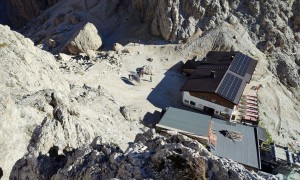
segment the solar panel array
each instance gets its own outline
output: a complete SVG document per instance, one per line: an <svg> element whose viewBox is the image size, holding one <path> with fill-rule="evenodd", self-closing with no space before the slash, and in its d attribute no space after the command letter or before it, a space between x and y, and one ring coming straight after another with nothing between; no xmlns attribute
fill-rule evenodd
<svg viewBox="0 0 300 180"><path fill-rule="evenodd" d="M234 58L234 59L230 67L230 70L242 76L246 76L245 75L247 72L249 65L251 61L251 58L241 53L238 53Z"/></svg>
<svg viewBox="0 0 300 180"><path fill-rule="evenodd" d="M236 96L238 92L243 80L240 78L236 76L229 73L227 73L217 91L218 94L227 99L233 102L234 102Z"/></svg>

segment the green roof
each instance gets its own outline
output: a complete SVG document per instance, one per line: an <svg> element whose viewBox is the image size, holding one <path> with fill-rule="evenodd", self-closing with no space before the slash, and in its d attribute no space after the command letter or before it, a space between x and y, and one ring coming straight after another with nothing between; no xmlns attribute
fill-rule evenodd
<svg viewBox="0 0 300 180"><path fill-rule="evenodd" d="M260 169L260 160L257 141L257 135L256 128L254 127L229 122L213 118L212 119L212 128L213 132L217 137L217 142L216 146L211 146L211 153L218 156L231 159L238 162L248 166L253 167ZM211 120L211 116L179 109L169 107L163 116L157 126L164 126L168 129L176 129L181 131L185 131L194 135L208 137L208 128ZM227 130L239 132L243 134L242 140L233 141L233 140L223 135L221 131Z"/></svg>
<svg viewBox="0 0 300 180"><path fill-rule="evenodd" d="M165 126L181 130L192 133L199 136L208 136L208 130L209 122L211 118L210 116L192 112L187 111L170 107L169 107L160 121L159 124Z"/></svg>

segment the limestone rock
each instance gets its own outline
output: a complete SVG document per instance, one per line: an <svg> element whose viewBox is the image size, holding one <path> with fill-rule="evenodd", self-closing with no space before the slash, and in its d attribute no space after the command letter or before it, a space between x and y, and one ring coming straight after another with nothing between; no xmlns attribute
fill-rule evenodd
<svg viewBox="0 0 300 180"><path fill-rule="evenodd" d="M48 44L51 48L55 48L57 45L55 40L51 39L48 40Z"/></svg>
<svg viewBox="0 0 300 180"><path fill-rule="evenodd" d="M73 24L74 25L75 25L81 22L82 21L82 17L81 19L80 15L76 14L72 14L67 18L69 18L69 22Z"/></svg>
<svg viewBox="0 0 300 180"><path fill-rule="evenodd" d="M87 50L86 55L87 53L87 56L91 59L93 59L97 57L97 53L96 55L95 51L91 50Z"/></svg>
<svg viewBox="0 0 300 180"><path fill-rule="evenodd" d="M73 36L66 45L65 48L67 52L78 55L80 53L85 52L86 54L87 50L95 50L99 49L102 45L102 41L100 35L99 37L98 31L95 26L91 23L87 23L82 29Z"/></svg>
<svg viewBox="0 0 300 180"><path fill-rule="evenodd" d="M64 179L109 179L113 178L124 179L188 179L192 177L199 179L263 179L258 174L249 171L234 161L216 157L211 154L198 142L182 135L158 134L150 128L146 133L138 134L134 143L131 143L125 152L121 151L118 147L110 143L103 143L101 137L96 137L90 145L85 145L71 152L66 152L62 155L58 155L56 148L52 148L48 155L41 154L37 155L31 154L26 155L16 163L10 176L11 179L26 179L26 177L32 177L36 179L42 179L46 177L50 177L55 180ZM262 177L275 178L275 176L264 173Z"/></svg>
<svg viewBox="0 0 300 180"><path fill-rule="evenodd" d="M118 43L114 43L113 48L113 50L119 52L123 50L123 46L122 45Z"/></svg>
<svg viewBox="0 0 300 180"><path fill-rule="evenodd" d="M294 17L293 15L294 23L294 28L297 30L299 30L300 26L300 14L299 10L300 6L300 2L298 1L294 1L293 6L293 11Z"/></svg>
<svg viewBox="0 0 300 180"><path fill-rule="evenodd" d="M57 26L64 22L65 18L65 14L61 13L57 15L54 21L54 24Z"/></svg>
<svg viewBox="0 0 300 180"><path fill-rule="evenodd" d="M4 0L3 3L4 8L5 6L6 12L4 15L8 18L8 23L14 28L20 28L23 26L32 19L36 17L44 10L52 6L61 0L46 0L38 1L32 0L26 1L8 0Z"/></svg>
<svg viewBox="0 0 300 180"><path fill-rule="evenodd" d="M126 120L131 120L131 117L129 109L125 106L121 106L123 107L120 107L120 111L122 115L123 115Z"/></svg>
<svg viewBox="0 0 300 180"><path fill-rule="evenodd" d="M299 44L300 42L300 33L295 33L295 39Z"/></svg>
<svg viewBox="0 0 300 180"><path fill-rule="evenodd" d="M126 48L122 50L122 53L126 53L129 54L130 53L129 49Z"/></svg>
<svg viewBox="0 0 300 180"><path fill-rule="evenodd" d="M67 61L68 61L72 58L68 55L63 53L59 53L58 56L58 60Z"/></svg>
<svg viewBox="0 0 300 180"><path fill-rule="evenodd" d="M300 77L297 71L297 66L296 62L291 59L286 55L280 54L276 54L271 58L278 59L278 60L276 63L276 64L270 66L270 70L277 74L278 74L280 80L287 86L294 87L299 87L300 85L299 77L300 79Z"/></svg>
<svg viewBox="0 0 300 180"><path fill-rule="evenodd" d="M7 179L14 164L20 159L21 164L20 167L25 163L37 162L29 166L27 170L28 173L20 174L16 177L23 179L27 177L35 179L43 179L48 178L51 174L64 165L56 160L64 158L64 153L88 144L96 137L101 135L103 142L113 142L123 149L127 148L127 142L132 141L137 132L141 132L142 125L133 121L125 121L119 111L119 105L109 93L109 92L100 86L92 87L85 85L71 85L67 82L59 68L58 63L68 63L66 62L56 61L53 55L34 46L33 42L16 32L11 31L9 27L0 25L0 57L3 63L0 66L0 79L2 83L0 85L0 122L1 120L0 133L1 137L0 142L0 154L2 158L0 160L0 166L3 170L4 174L3 179ZM35 176L30 174L34 167L43 171L40 174ZM68 62L71 57L64 54L59 55ZM109 155L109 149L106 147L105 153ZM26 160L20 158L27 153ZM123 128L116 128L119 124ZM42 165L45 169L39 169ZM36 160L38 156L38 163Z"/></svg>
<svg viewBox="0 0 300 180"><path fill-rule="evenodd" d="M142 67L144 74L150 75L154 75L155 74L155 70L154 66L150 65L145 65L144 67L143 65L143 69Z"/></svg>
<svg viewBox="0 0 300 180"><path fill-rule="evenodd" d="M15 161L21 158L27 150L28 143L34 130L35 125L40 124L46 116L45 111L51 112L52 110L51 106L45 102L45 96L39 99L35 93L48 89L56 89L57 91L70 92L69 86L65 79L63 78L53 55L34 46L32 41L26 38L22 35L16 32L11 31L9 27L0 25L0 41L4 44L0 48L0 55L2 62L0 66L0 75L1 83L0 87L1 91L0 100L1 127L0 136L1 134L0 144L4 144L0 148L0 166L3 170L4 174L4 179L8 179L9 173ZM31 99L33 103L27 103L28 99ZM28 96L32 97L27 99Z"/></svg>

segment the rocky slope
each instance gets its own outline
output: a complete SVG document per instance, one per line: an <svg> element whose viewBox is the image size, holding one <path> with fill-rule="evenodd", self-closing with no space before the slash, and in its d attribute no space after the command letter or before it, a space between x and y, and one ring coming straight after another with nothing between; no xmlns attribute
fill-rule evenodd
<svg viewBox="0 0 300 180"><path fill-rule="evenodd" d="M132 26L139 27L139 31L145 32L136 16L139 14L145 25L150 25L150 34L163 37L166 41L177 42L185 41L198 31L207 32L224 22L232 24L242 24L251 37L252 41L260 50L269 55L269 68L274 74L280 78L281 83L289 87L299 97L300 76L299 71L300 68L299 63L300 19L299 12L299 2L294 0L289 1L273 0L266 1L224 0L189 0L191 1L171 0L166 1L156 0L108 1L104 0L88 1L76 0L78 1L64 1L49 9L26 27L22 32L27 36L34 40L35 44L45 44L45 49L55 53L61 52L72 35L74 34L88 22L94 23L104 40L104 44L111 44L111 41L121 40L114 33L117 29L119 36L124 36L129 37L131 33L135 38L138 33L137 28L130 30ZM49 40L54 41L57 45L54 47L49 45ZM17 10L21 8L13 7ZM139 39L143 39L140 35Z"/></svg>
<svg viewBox="0 0 300 180"><path fill-rule="evenodd" d="M103 139L109 142L114 142L124 149L127 147L127 142L132 141L142 126L137 122L127 122L119 111L120 106L109 93L98 84L92 84L92 87L86 84L70 84L65 80L53 55L38 48L33 46L33 42L20 34L12 31L6 26L0 25L0 55L2 62L0 66L1 84L1 91L0 96L1 101L0 111L1 115L0 127L1 143L0 152L0 166L4 172L4 180L8 177L10 171L16 160L22 157L26 151L46 153L54 146L58 146L59 154L65 149L78 147L91 142L94 137L101 135ZM120 125L124 128L117 129L116 126Z"/></svg>
<svg viewBox="0 0 300 180"><path fill-rule="evenodd" d="M145 133L137 135L134 143L130 144L129 148L124 152L114 145L107 143L103 143L101 137L95 138L91 144L69 151L65 151L65 155L58 155L57 149L53 148L48 154L28 154L18 161L11 172L10 179L25 179L29 178L38 179L49 179L56 180L73 178L71 179L108 179L112 178L125 179L218 179L222 180L229 179L277 179L275 176L269 175L260 176L253 172L250 172L242 166L233 161L216 157L212 155L198 142L182 135L170 134L161 135L156 133L153 128Z"/></svg>
<svg viewBox="0 0 300 180"><path fill-rule="evenodd" d="M122 177L149 177L158 178L168 176L176 177L180 175L175 173L176 168L173 162L166 161L166 171L157 171L156 162L146 156L149 151L140 151L142 158L150 159L143 164L133 164L136 160L126 160L131 156L130 149L140 145L134 144L124 153L113 144L106 144L106 142L117 142L125 151L127 142L131 141L139 130L139 123L125 121L118 111L121 105L126 105L130 111L134 105L134 110L129 113L124 113L127 119L142 119L139 117L133 118L134 113L139 113L143 115L154 110L152 103L156 105L163 103L167 106L181 104L178 89L184 80L175 68L166 71L164 67L171 67L183 58L190 58L197 54L201 58L212 49L226 50L236 48L259 59L259 66L254 76L254 82L266 84L263 81L265 77L269 78L268 82L279 81L271 76L266 66L267 62L263 54L251 42L250 37L240 24L234 28L227 22L200 37L195 36L182 45L162 46L129 45L124 47L120 46L118 51L102 52L90 60L80 58L77 60L66 55L61 55L62 59L57 62L61 68L61 75L70 84L70 93L57 92L52 90L43 90L30 96L23 101L22 107L33 107L49 113L41 117L41 121L35 125L30 136L27 154L15 164L11 177L21 178L32 177L49 179L53 178L62 179L68 176L73 178ZM256 179L261 177L247 171L235 163L224 159L220 162L229 163L234 169L222 169L220 163L208 159L208 168L206 172L208 177L214 177L214 173L224 173L224 178L251 177ZM144 64L148 64L156 68L153 82L149 82L144 78L141 86L132 86L122 81L129 71ZM265 92L269 93L271 87L266 85L259 93L261 105L271 117L264 121L269 128L273 129L273 124L268 125L268 119L272 122L279 117L274 109L278 108L279 103L272 100L279 97L274 94L267 99L261 97L265 96ZM290 135L287 129L297 134L297 126L289 126L287 122L297 118L297 114L289 113L287 117L282 116L283 136L299 137L295 134ZM286 108L292 109L291 95L287 93L279 96L280 100L287 101ZM155 138L140 138L148 135L137 136L136 144L142 144L148 141L161 141ZM114 160L110 161L113 155L102 154L110 151L117 153L122 163L117 165ZM95 140L101 149L87 146L96 135L100 135L102 140ZM280 92L288 91L279 83L272 88L278 88ZM160 146L165 152L173 151L172 146ZM155 153L155 149L150 145L145 144L142 149L149 149ZM153 92L157 93L155 98L149 98ZM190 173L196 173L192 164ZM217 163L217 167L209 166L210 163ZM154 58L153 62L147 61L148 57ZM182 147L182 141L175 146ZM208 154L201 156L215 158ZM164 140L163 136L155 135ZM190 157L189 153L183 155ZM201 152L206 150L201 147ZM236 36L237 42L232 36ZM153 86L157 90L152 90ZM136 154L136 149L132 154ZM156 152L162 156L161 152Z"/></svg>
<svg viewBox="0 0 300 180"><path fill-rule="evenodd" d="M113 46L112 45L114 41L113 39L123 35L128 38L133 37L126 31L132 32L136 31L136 27L131 27L131 25L125 22L130 20L134 20L135 24L139 23L138 15L135 14L131 7L131 1L122 1L116 0L112 1L106 0L101 0L89 1L77 0L75 1L62 1L46 11L35 19L33 22L24 27L21 31L24 35L31 38L35 44L43 44L44 49L54 53L65 52L74 54L74 52L66 51L65 47L67 47L70 41L71 37L76 36L83 27L88 23L92 23L97 28L99 35L103 40L105 45ZM133 31L129 30L133 28L135 29ZM53 42L56 43L53 47ZM49 43L50 40L52 43Z"/></svg>
<svg viewBox="0 0 300 180"><path fill-rule="evenodd" d="M9 25L13 28L18 29L22 27L31 20L39 15L46 9L52 6L60 0L31 0L27 1L9 0L1 0L0 5L0 6L1 13L0 20L1 25L3 23Z"/></svg>
<svg viewBox="0 0 300 180"><path fill-rule="evenodd" d="M31 18L42 13L21 30L31 41L5 27L0 25L0 56L3 62L0 66L1 108L0 139L0 166L4 171L4 179L11 177L24 178L28 177L62 179L68 176L79 178L86 177L92 178L103 177L145 177L162 178L168 176L177 177L173 161L162 157L165 153L181 157L173 145L182 147L186 156L204 159L207 169L205 177L214 177L214 173L224 174L223 178L238 177L260 178L230 161L217 158L205 153L204 148L197 146L203 154L194 154L195 148L184 144L188 139L176 144L170 136L151 135L145 134L137 137L136 143L131 145L125 153L117 148L127 149L127 143L132 141L137 133L143 131L143 126L137 120L142 120L146 113L168 106L180 106L180 94L178 90L184 79L174 67L176 63L196 56L201 60L209 50L240 51L260 60L253 79L255 85L262 84L262 88L258 93L261 125L266 127L277 143L290 146L300 140L299 66L299 22L298 1L292 1L197 0L181 1L143 0L121 1L96 0L92 1L71 0L59 2L41 13L46 6L32 5L35 10L25 12L24 7L36 1L19 2L18 6L12 6L22 16ZM155 67L155 74L150 82L145 76L141 86L134 86L125 79L134 70L145 65ZM68 52L64 50L71 44L76 46L74 53L86 52L90 59L80 56L72 57L61 53L58 61L49 53L40 49L48 50L55 54L63 51L71 54L74 46ZM81 38L80 33L89 22L97 28L98 32L87 30ZM157 152L150 143L158 141L170 146L161 146ZM115 46L115 51L105 51L117 41L124 45ZM180 43L171 45L159 38L155 38L149 34L161 37L168 41ZM224 170L218 162L225 162L237 168L231 169L224 164ZM122 106L126 106L125 118L119 111ZM103 45L102 52L94 52L100 45L102 40ZM158 155L157 159L148 157L149 152ZM91 148L89 145L97 135L103 140L95 139ZM22 18L16 19L16 24L24 22ZM158 166L157 161L165 163L164 167ZM93 36L98 39L94 47ZM193 166L186 165L194 173ZM141 156L149 161L140 161ZM9 173L14 164L14 172ZM80 41L75 40L79 34ZM0 6L6 1L0 1ZM82 43L87 48L81 48ZM163 170L158 172L157 167ZM39 47L34 47L33 42Z"/></svg>
<svg viewBox="0 0 300 180"><path fill-rule="evenodd" d="M270 55L269 69L280 78L281 82L287 86L299 89L300 84L299 71L300 67L299 60L299 47L300 39L299 26L300 20L299 13L300 3L297 1L283 1L279 0L275 1L271 0L267 1L263 0L259 1L229 0L205 0L199 1L193 0L189 1L173 0L164 1L156 0L133 0L133 4L141 13L141 17L150 24L152 34L158 36L162 36L163 38L172 42L177 42L181 40L186 40L194 34L199 29L204 32L214 28L218 25L225 21L233 25L239 23L243 25L249 33L253 43L262 51Z"/></svg>

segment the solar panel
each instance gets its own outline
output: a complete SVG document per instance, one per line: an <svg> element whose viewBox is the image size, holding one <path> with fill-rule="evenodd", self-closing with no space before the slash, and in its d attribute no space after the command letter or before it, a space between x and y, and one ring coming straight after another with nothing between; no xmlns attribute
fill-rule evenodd
<svg viewBox="0 0 300 180"><path fill-rule="evenodd" d="M234 58L234 59L230 67L230 70L242 76L246 76L245 75L247 71L249 66L252 59L249 57L241 53L238 53Z"/></svg>
<svg viewBox="0 0 300 180"><path fill-rule="evenodd" d="M229 73L227 73L224 78L222 82L221 83L220 87L218 88L217 93L221 95L223 97L231 101L234 101L237 93L238 93L240 87L242 83L242 79L236 76Z"/></svg>

